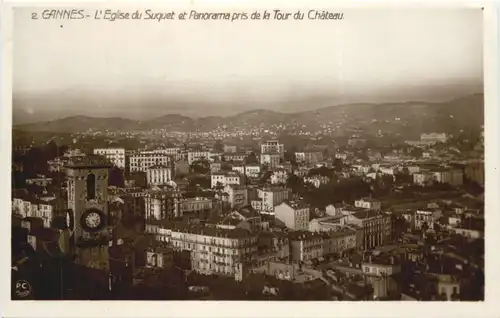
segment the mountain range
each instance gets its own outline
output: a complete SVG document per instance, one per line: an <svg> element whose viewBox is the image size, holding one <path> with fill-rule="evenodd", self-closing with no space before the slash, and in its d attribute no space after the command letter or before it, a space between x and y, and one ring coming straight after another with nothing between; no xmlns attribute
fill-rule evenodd
<svg viewBox="0 0 500 318"><path fill-rule="evenodd" d="M19 125L14 125L13 129L32 132L77 133L86 131L90 129L104 131L143 131L157 129L186 132L195 131L210 131L222 127L230 129L247 128L270 128L280 125L285 125L290 129L300 129L314 131L325 125L362 130L366 129L376 131L381 129L398 131L403 130L411 130L417 132L452 132L458 129L479 128L484 122L484 94L475 94L449 101L438 103L421 102L387 103L380 104L364 103L332 106L314 110L292 113L282 113L269 110L254 110L227 117L211 116L200 118L193 118L177 114L169 114L148 120L140 121L118 117L102 118L83 116L72 116L60 119Z"/></svg>

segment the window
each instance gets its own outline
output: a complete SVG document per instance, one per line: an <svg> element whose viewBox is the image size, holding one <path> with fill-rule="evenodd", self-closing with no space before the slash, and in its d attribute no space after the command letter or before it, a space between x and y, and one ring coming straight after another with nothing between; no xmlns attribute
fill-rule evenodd
<svg viewBox="0 0 500 318"><path fill-rule="evenodd" d="M95 175L91 173L87 177L86 183L87 189L87 199L95 199L96 194L95 191Z"/></svg>

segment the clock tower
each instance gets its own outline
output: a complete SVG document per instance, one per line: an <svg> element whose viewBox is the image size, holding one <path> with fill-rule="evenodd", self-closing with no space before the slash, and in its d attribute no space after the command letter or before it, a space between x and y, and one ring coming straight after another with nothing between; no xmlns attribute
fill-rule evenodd
<svg viewBox="0 0 500 318"><path fill-rule="evenodd" d="M67 189L68 195L68 213L66 217L66 223L72 234L72 241L75 247L76 261L85 266L106 269L109 263L107 249L109 242L108 211L108 176L110 165L93 161L89 157L84 161L66 166L68 179Z"/></svg>

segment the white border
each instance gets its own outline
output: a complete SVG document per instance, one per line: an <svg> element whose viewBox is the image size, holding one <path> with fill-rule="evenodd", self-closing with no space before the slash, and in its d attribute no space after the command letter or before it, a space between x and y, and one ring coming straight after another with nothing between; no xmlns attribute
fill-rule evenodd
<svg viewBox="0 0 500 318"><path fill-rule="evenodd" d="M206 6L271 7L290 8L319 6L340 8L353 7L393 6L484 7L484 47L485 109L486 189L485 193L486 213L486 284L485 288L486 300L478 303L390 302L219 302L176 301L130 302L14 302L10 301L10 252L5 254L0 264L3 286L1 290L1 313L3 317L99 317L103 316L130 317L319 317L343 316L348 317L418 317L422 316L453 317L500 317L500 270L499 248L500 204L498 199L500 178L499 163L500 113L498 107L498 68L497 59L498 53L497 10L492 2L468 1L444 1L394 2L354 1L347 2L307 1L275 1L271 2L257 1L205 0L195 4ZM2 105L0 109L0 126L2 130L0 148L0 181L3 191L0 191L1 217L3 251L10 251L10 167L12 111L11 99L12 83L12 6L86 5L133 6L133 1L88 1L79 3L61 0L46 1L40 0L30 1L18 0L3 5L1 22L2 38ZM194 5L195 1L169 1L169 7L181 5ZM153 3L139 2L141 7L146 5L151 7L167 5L158 1Z"/></svg>

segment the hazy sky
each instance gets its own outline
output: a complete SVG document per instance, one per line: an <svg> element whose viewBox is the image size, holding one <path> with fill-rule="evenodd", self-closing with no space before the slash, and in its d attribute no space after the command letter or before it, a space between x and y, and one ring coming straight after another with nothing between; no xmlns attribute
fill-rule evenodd
<svg viewBox="0 0 500 318"><path fill-rule="evenodd" d="M17 9L14 18L14 86L14 113L32 115L44 113L102 115L133 117L145 117L173 112L191 115L222 115L255 108L265 108L283 111L294 111L342 103L420 100L444 100L482 91L482 11L478 9L356 9L344 10L344 20L340 21L169 21L158 22L152 21L30 20L32 9ZM86 8L93 16L94 9Z"/></svg>

